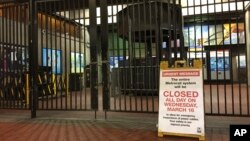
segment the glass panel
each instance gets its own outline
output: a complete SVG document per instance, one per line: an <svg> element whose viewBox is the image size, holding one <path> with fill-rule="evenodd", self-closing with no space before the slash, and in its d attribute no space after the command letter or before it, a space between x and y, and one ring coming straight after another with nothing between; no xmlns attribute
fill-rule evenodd
<svg viewBox="0 0 250 141"><path fill-rule="evenodd" d="M100 8L96 8L96 16L99 17L100 17Z"/></svg>
<svg viewBox="0 0 250 141"><path fill-rule="evenodd" d="M188 8L188 13L189 15L193 15L194 13L194 9L195 8L192 7Z"/></svg>
<svg viewBox="0 0 250 141"><path fill-rule="evenodd" d="M124 4L122 8L122 5L118 5L118 12L124 8L128 7L125 5Z"/></svg>
<svg viewBox="0 0 250 141"><path fill-rule="evenodd" d="M189 36L188 27L184 27L183 33L184 39L184 46L187 47L189 46L189 37L188 39Z"/></svg>
<svg viewBox="0 0 250 141"><path fill-rule="evenodd" d="M237 25L236 23L233 23L229 24L224 24L224 43L226 44L230 44L230 40L231 38L231 43L233 44L237 44L237 43L239 39L239 43L245 43L245 36L244 27L244 23L240 23ZM230 31L231 28L231 33Z"/></svg>
<svg viewBox="0 0 250 141"><path fill-rule="evenodd" d="M208 29L208 25L203 25L202 28L202 39L201 37L202 44L208 46L206 45L210 45L208 44L209 42Z"/></svg>
<svg viewBox="0 0 250 141"><path fill-rule="evenodd" d="M211 77L211 80L218 80L216 79L221 80L230 79L230 70L229 55L229 51L227 50L223 51L211 51L210 54L210 63L211 75L210 73Z"/></svg>
<svg viewBox="0 0 250 141"><path fill-rule="evenodd" d="M189 29L189 43L190 47L194 47L195 46L195 42L194 37L195 39L194 35L195 37L194 26L190 26Z"/></svg>
<svg viewBox="0 0 250 141"><path fill-rule="evenodd" d="M101 18L97 18L97 24L101 24Z"/></svg>
<svg viewBox="0 0 250 141"><path fill-rule="evenodd" d="M223 3L223 11L229 11L229 4L227 3Z"/></svg>
<svg viewBox="0 0 250 141"><path fill-rule="evenodd" d="M85 25L90 25L90 20L89 19L85 19ZM83 20L82 19L82 21L83 21Z"/></svg>
<svg viewBox="0 0 250 141"><path fill-rule="evenodd" d="M195 36L195 43L196 47L201 47L202 43L202 40L201 37L202 39L201 34L201 26L195 26L196 35Z"/></svg>
<svg viewBox="0 0 250 141"><path fill-rule="evenodd" d="M237 2L237 10L243 10L243 2Z"/></svg>
<svg viewBox="0 0 250 141"><path fill-rule="evenodd" d="M85 16L83 17L88 18L89 16L89 9L85 9L84 14L85 12Z"/></svg>
<svg viewBox="0 0 250 141"><path fill-rule="evenodd" d="M216 37L214 38L218 38L216 40L216 42L217 40L216 45L223 45L224 42L222 41L224 40L223 33L223 26L221 25L217 25L216 28Z"/></svg>
<svg viewBox="0 0 250 141"><path fill-rule="evenodd" d="M113 11L113 15L116 15L117 13L117 8L119 12L121 9L122 11L122 5L113 5L115 6L108 6L108 15L111 16L112 14L112 9ZM123 8L126 8L126 5L123 5ZM113 7L113 10L112 8ZM97 7L97 9L98 9L98 8Z"/></svg>
<svg viewBox="0 0 250 141"><path fill-rule="evenodd" d="M209 13L214 13L215 12L214 9L214 5L209 5Z"/></svg>
<svg viewBox="0 0 250 141"><path fill-rule="evenodd" d="M220 4L216 4L215 8L216 6L216 12L222 12L222 5Z"/></svg>
<svg viewBox="0 0 250 141"><path fill-rule="evenodd" d="M214 0L208 0L208 4L213 4L214 2Z"/></svg>
<svg viewBox="0 0 250 141"><path fill-rule="evenodd" d="M195 26L195 31L193 26L189 26L189 35L188 32L188 27L184 27L184 45L186 46L190 46L190 48L194 48L195 46L197 47L201 47L205 45L208 45L209 40L208 33L208 26L206 25L202 25L204 26ZM202 29L202 33L201 31ZM195 33L196 31L196 35Z"/></svg>
<svg viewBox="0 0 250 141"><path fill-rule="evenodd" d="M115 16L111 16L113 17L108 17L108 23L117 23L117 17ZM113 21L112 22L112 20L113 20Z"/></svg>
<svg viewBox="0 0 250 141"><path fill-rule="evenodd" d="M179 0L176 0L176 4L179 4Z"/></svg>
<svg viewBox="0 0 250 141"><path fill-rule="evenodd" d="M201 1L199 0L195 0L195 5L200 5L201 3Z"/></svg>
<svg viewBox="0 0 250 141"><path fill-rule="evenodd" d="M187 13L187 8L182 8L182 12L183 16L189 15Z"/></svg>
<svg viewBox="0 0 250 141"><path fill-rule="evenodd" d="M201 14L201 8L199 7L195 7L195 14Z"/></svg>
<svg viewBox="0 0 250 141"><path fill-rule="evenodd" d="M188 6L193 6L194 5L194 1L192 0L188 0Z"/></svg>
<svg viewBox="0 0 250 141"><path fill-rule="evenodd" d="M230 3L230 11L232 11L236 10L236 4L234 3Z"/></svg>
<svg viewBox="0 0 250 141"><path fill-rule="evenodd" d="M71 57L70 55L71 59L71 73L80 73L84 71L84 65L85 67L84 62L84 55L83 53L71 52Z"/></svg>
<svg viewBox="0 0 250 141"><path fill-rule="evenodd" d="M109 6L108 7L108 14L109 16L112 15L112 10L113 10L113 14L114 16L117 12L115 11L117 11L115 7L113 6ZM113 9L111 8L113 7Z"/></svg>
<svg viewBox="0 0 250 141"><path fill-rule="evenodd" d="M207 4L207 0L201 0L201 4Z"/></svg>
<svg viewBox="0 0 250 141"><path fill-rule="evenodd" d="M246 7L249 3L249 0L248 2L244 2L244 6Z"/></svg>
<svg viewBox="0 0 250 141"><path fill-rule="evenodd" d="M186 7L187 5L187 0L181 0L181 3L182 7Z"/></svg>
<svg viewBox="0 0 250 141"><path fill-rule="evenodd" d="M245 43L245 30L244 23L238 23L238 28L237 32L238 32L239 43L241 44Z"/></svg>
<svg viewBox="0 0 250 141"><path fill-rule="evenodd" d="M225 24L223 25L224 39L224 44L230 44L230 24Z"/></svg>
<svg viewBox="0 0 250 141"><path fill-rule="evenodd" d="M236 59L237 67L242 68L246 68L246 56L245 55L241 55L238 57L237 55ZM238 62L239 63L241 64L239 66ZM239 57L239 61L238 60Z"/></svg>
<svg viewBox="0 0 250 141"><path fill-rule="evenodd" d="M207 13L208 9L207 10L207 6L202 6L202 11L203 15L205 13Z"/></svg>
<svg viewBox="0 0 250 141"><path fill-rule="evenodd" d="M215 37L216 39L215 30L215 26L213 25L209 25L209 37L208 42L209 40L210 45L215 45Z"/></svg>

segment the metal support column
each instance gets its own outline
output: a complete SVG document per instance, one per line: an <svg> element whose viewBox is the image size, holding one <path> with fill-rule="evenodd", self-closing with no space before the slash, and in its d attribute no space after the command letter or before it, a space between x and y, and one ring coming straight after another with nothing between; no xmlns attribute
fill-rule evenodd
<svg viewBox="0 0 250 141"><path fill-rule="evenodd" d="M101 2L100 0L101 10L101 41L102 59L102 69L103 87L103 110L105 110L105 113L108 109L109 111L109 72L108 55L108 21L107 4L107 0L102 0Z"/></svg>
<svg viewBox="0 0 250 141"><path fill-rule="evenodd" d="M31 118L35 118L36 117L37 103L37 91L38 67L38 53L37 34L37 12L36 5L34 0L30 0L29 3L29 54L30 58L29 63L29 72L31 76L30 78L31 84Z"/></svg>
<svg viewBox="0 0 250 141"><path fill-rule="evenodd" d="M90 24L89 28L90 34L90 57L91 61L90 66L90 72L91 86L90 84L91 90L91 108L95 110L98 110L98 80L97 55L97 28L96 11L96 0L89 0L90 16Z"/></svg>

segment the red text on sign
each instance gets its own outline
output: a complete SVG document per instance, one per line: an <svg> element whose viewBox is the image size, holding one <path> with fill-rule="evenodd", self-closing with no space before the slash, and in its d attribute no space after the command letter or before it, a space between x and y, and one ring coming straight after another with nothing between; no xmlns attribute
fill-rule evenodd
<svg viewBox="0 0 250 141"><path fill-rule="evenodd" d="M166 97L198 97L198 95L199 95L197 91L174 91L176 92L170 91L164 91L163 95Z"/></svg>

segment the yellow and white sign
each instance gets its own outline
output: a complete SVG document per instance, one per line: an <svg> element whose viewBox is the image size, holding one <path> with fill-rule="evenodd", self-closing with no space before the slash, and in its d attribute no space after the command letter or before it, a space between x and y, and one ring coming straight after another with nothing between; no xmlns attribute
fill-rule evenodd
<svg viewBox="0 0 250 141"><path fill-rule="evenodd" d="M158 135L163 137L163 134L170 134L174 135L199 137L203 138L205 136L204 117L204 111L203 88L203 84L202 69L194 68L182 68L180 69L168 69L160 71L160 79L159 102L159 106L158 129Z"/></svg>

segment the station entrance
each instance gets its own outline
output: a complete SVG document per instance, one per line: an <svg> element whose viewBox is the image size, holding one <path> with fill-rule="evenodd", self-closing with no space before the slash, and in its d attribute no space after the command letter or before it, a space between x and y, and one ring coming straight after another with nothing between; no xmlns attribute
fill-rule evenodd
<svg viewBox="0 0 250 141"><path fill-rule="evenodd" d="M40 1L12 0L2 1L0 3L0 59L1 63L0 70L0 108L11 109L20 109L31 110L32 117L36 117L36 112L40 110L53 110L86 111L122 112L157 113L159 104L159 65L161 61L168 61L171 68L176 60L185 60L190 67L194 59L203 59L205 113L211 115L249 116L250 112L248 80L244 76L247 71L246 45L245 41L230 46L220 44L211 40L204 40L208 35L212 34L212 28L219 32L223 26L233 25L239 21L237 28L241 29L244 19L222 23L221 18L217 15L210 19L200 18L206 21L202 23L195 23L196 15L188 16L182 15L181 0L165 1L129 0L62 0ZM214 36L224 40L227 44L223 32ZM244 12L240 11L229 17L234 19ZM239 34L243 35L245 28ZM196 41L201 36L203 40ZM201 28L201 35L197 32ZM232 40L235 33L231 36Z"/></svg>

